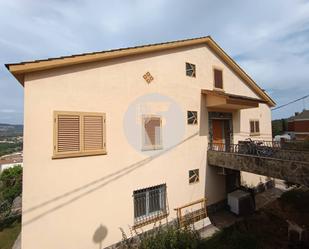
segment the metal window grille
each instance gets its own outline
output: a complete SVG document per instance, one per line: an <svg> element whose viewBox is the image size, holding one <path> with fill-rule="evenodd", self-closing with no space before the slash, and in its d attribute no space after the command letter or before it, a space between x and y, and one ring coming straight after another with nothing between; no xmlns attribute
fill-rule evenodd
<svg viewBox="0 0 309 249"><path fill-rule="evenodd" d="M149 220L159 217L163 215L167 214L166 195L166 184L156 186L135 191L134 191L133 195L134 199L134 215L135 223L143 222Z"/></svg>

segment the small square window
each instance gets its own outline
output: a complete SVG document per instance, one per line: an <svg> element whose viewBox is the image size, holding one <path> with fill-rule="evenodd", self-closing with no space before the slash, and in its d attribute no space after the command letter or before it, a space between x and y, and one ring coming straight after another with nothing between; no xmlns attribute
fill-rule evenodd
<svg viewBox="0 0 309 249"><path fill-rule="evenodd" d="M190 63L186 63L186 75L190 77L196 77L196 67L195 65Z"/></svg>
<svg viewBox="0 0 309 249"><path fill-rule="evenodd" d="M195 125L199 123L198 122L197 111L187 111L187 124L191 124Z"/></svg>
<svg viewBox="0 0 309 249"><path fill-rule="evenodd" d="M199 169L195 169L193 170L189 170L189 182L190 184L199 182Z"/></svg>

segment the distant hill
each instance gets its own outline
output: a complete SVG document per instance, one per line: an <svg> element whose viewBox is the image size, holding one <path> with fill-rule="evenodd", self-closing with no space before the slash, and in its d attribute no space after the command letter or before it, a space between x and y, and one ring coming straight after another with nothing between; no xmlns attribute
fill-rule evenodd
<svg viewBox="0 0 309 249"><path fill-rule="evenodd" d="M23 125L19 125L5 124L0 123L0 137L15 136L22 136L23 134Z"/></svg>

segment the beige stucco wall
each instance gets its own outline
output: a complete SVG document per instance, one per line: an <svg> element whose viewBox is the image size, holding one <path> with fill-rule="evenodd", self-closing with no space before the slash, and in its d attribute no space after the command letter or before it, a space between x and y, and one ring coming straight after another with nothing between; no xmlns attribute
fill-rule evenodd
<svg viewBox="0 0 309 249"><path fill-rule="evenodd" d="M201 89L213 89L213 66L223 67L224 87L226 92L253 97L258 97L211 52L204 46L199 45L190 49L181 49L144 56L139 56L30 74L25 76L24 165L23 221L22 249L65 249L69 248L82 249L94 249L100 246L94 242L93 236L101 225L107 227L107 236L102 243L104 247L121 240L120 226L129 234L129 226L133 226L133 200L132 195L134 190L160 184L166 183L170 214L168 220L177 217L174 208L206 196L210 205L225 198L225 186L224 177L218 175L214 169L206 166L208 135L208 120L205 96L201 97ZM199 125L185 125L184 139L192 137L166 153L144 164L136 164L148 156L134 149L128 142L124 133L123 122L124 114L129 106L136 98L151 93L158 93L172 98L179 106L183 112L183 122L186 122L186 110L198 110ZM52 160L53 150L53 114L54 110L63 111L106 112L106 125L107 155ZM270 111L266 104L259 107L234 113L235 142L249 132L249 118L260 119L261 133L271 138ZM200 182L192 185L188 185L188 170L196 168L200 169ZM185 62L196 63L198 77L192 78L185 76ZM142 76L148 71L153 75L154 81L148 85Z"/></svg>
<svg viewBox="0 0 309 249"><path fill-rule="evenodd" d="M261 140L272 141L271 115L271 111L269 107L265 104L259 104L259 108L247 109L240 110L237 114L233 116L234 118L233 122L234 126L234 142L238 144L238 141L243 140L249 137L253 140ZM265 183L268 177L246 172L241 172L241 183L248 186L253 187L259 184L260 182ZM260 126L260 132L259 136L250 136L250 120L259 120Z"/></svg>

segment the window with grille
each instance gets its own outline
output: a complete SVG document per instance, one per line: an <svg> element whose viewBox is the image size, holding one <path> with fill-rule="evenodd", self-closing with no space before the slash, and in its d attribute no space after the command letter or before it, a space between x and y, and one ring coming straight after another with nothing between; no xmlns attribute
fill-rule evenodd
<svg viewBox="0 0 309 249"><path fill-rule="evenodd" d="M258 120L250 120L250 134L253 135L259 135L260 131L259 122Z"/></svg>
<svg viewBox="0 0 309 249"><path fill-rule="evenodd" d="M196 77L196 67L195 65L190 63L186 63L186 75L190 77Z"/></svg>
<svg viewBox="0 0 309 249"><path fill-rule="evenodd" d="M161 149L163 148L162 139L162 121L160 116L143 116L143 123L142 130L143 128L142 134L143 132L142 140L143 138L142 145L142 149L145 150L156 150Z"/></svg>
<svg viewBox="0 0 309 249"><path fill-rule="evenodd" d="M194 124L192 125L198 124L198 122L197 111L187 111L187 124Z"/></svg>
<svg viewBox="0 0 309 249"><path fill-rule="evenodd" d="M195 169L193 170L189 170L189 182L190 184L199 182L199 169Z"/></svg>
<svg viewBox="0 0 309 249"><path fill-rule="evenodd" d="M70 112L66 112L54 111L54 153L53 158L57 158L92 155L101 154L106 154L105 129L105 122L106 122L104 113L92 113Z"/></svg>
<svg viewBox="0 0 309 249"><path fill-rule="evenodd" d="M134 204L134 217L135 223L137 223L151 220L161 216L167 214L166 197L166 184L161 184L163 185L159 185L143 189L137 190L133 192Z"/></svg>
<svg viewBox="0 0 309 249"><path fill-rule="evenodd" d="M218 89L223 89L223 74L222 70L218 69L215 69L213 70L214 74L214 87Z"/></svg>

